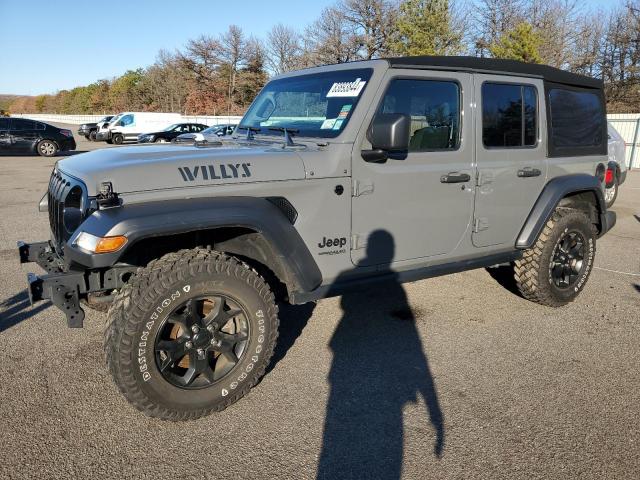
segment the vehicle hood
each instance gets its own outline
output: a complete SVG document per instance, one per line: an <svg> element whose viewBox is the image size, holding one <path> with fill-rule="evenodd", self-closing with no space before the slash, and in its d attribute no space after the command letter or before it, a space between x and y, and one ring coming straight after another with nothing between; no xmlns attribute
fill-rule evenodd
<svg viewBox="0 0 640 480"><path fill-rule="evenodd" d="M155 144L126 147L106 148L69 157L58 162L57 166L59 170L84 182L90 196L95 195L102 182L111 182L116 193L121 194L154 190L195 186L203 186L300 179L305 179L305 170L301 156L296 150L282 148L278 145L245 145L232 142L215 146L201 146L168 144L160 145Z"/></svg>

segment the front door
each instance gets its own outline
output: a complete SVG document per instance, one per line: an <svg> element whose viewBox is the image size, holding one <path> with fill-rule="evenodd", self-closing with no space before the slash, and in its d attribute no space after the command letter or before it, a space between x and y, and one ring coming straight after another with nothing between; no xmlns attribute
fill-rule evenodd
<svg viewBox="0 0 640 480"><path fill-rule="evenodd" d="M10 132L9 134L10 119L5 117L0 117L0 153L7 153L12 150L11 139Z"/></svg>
<svg viewBox="0 0 640 480"><path fill-rule="evenodd" d="M478 172L474 227L472 237L473 244L478 247L497 245L514 246L516 239L545 183L546 173L546 147L540 134L546 126L546 119L539 113L544 111L544 88L541 80L527 78L517 79L510 77L506 81L504 76L488 75L475 75L474 80L477 103L476 136L476 155Z"/></svg>
<svg viewBox="0 0 640 480"><path fill-rule="evenodd" d="M33 120L17 118L11 118L10 136L11 138L11 147L14 152L22 152L24 153L31 152L35 145L35 144L39 137L39 133L36 129L36 124Z"/></svg>
<svg viewBox="0 0 640 480"><path fill-rule="evenodd" d="M473 182L474 177L473 144L469 141L472 131L471 99L472 87L470 74L393 69L388 72L385 82L386 88L381 91L371 108L377 113L396 113L409 114L412 120L409 152L405 159L390 159L383 163L368 163L359 155L362 149L371 148L367 140L359 138L354 147L352 162L354 185L352 204L352 261L360 267L427 257L445 256L455 250L470 225L473 208ZM384 234L371 234L383 230Z"/></svg>

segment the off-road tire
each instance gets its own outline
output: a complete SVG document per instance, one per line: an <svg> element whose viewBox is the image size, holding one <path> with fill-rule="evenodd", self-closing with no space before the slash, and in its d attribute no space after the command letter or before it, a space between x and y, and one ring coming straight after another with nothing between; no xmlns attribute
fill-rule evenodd
<svg viewBox="0 0 640 480"><path fill-rule="evenodd" d="M514 276L519 293L525 298L536 303L557 308L573 301L584 287L592 269L596 248L596 235L595 228L586 214L581 211L567 208L558 208L553 213L533 247L525 251L522 258L515 261L513 266ZM585 239L585 246L584 265L581 269L575 284L565 289L558 288L553 282L550 265L555 247L564 236L573 231L578 232Z"/></svg>
<svg viewBox="0 0 640 480"><path fill-rule="evenodd" d="M112 140L113 144L119 145L123 144L124 140L124 138L122 134L114 134Z"/></svg>
<svg viewBox="0 0 640 480"><path fill-rule="evenodd" d="M106 362L116 384L127 400L146 415L174 421L195 419L226 408L244 396L263 376L273 354L278 332L278 314L274 296L266 282L250 267L236 258L219 252L199 248L171 253L149 263L147 267L138 269L117 295L109 310L104 339ZM174 307L209 292L231 296L244 306L249 327L246 349L230 372L211 385L197 390L186 390L171 384L158 369L154 350L156 336Z"/></svg>

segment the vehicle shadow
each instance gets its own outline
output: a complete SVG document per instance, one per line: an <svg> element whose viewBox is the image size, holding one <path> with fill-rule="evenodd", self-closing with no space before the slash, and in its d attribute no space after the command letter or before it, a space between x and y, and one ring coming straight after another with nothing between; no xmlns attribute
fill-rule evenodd
<svg viewBox="0 0 640 480"><path fill-rule="evenodd" d="M493 279L501 286L511 293L522 298L520 291L518 289L514 274L513 265L500 265L495 267L486 268L486 270Z"/></svg>
<svg viewBox="0 0 640 480"><path fill-rule="evenodd" d="M396 277L392 275L388 282L356 292L344 294L341 299L342 317L329 343L333 356L329 377L330 391L326 412L322 446L317 475L317 479L381 478L394 480L401 478L404 437L403 412L406 404L424 402L426 409L424 423L430 423L434 436L426 435L424 452L431 451L439 458L443 453L445 436L444 417L439 403L435 385L416 325L416 315L409 305L406 293ZM371 257L371 248L375 248L376 261L382 258L382 264L390 264L394 254L394 240L387 231L378 230L372 233L367 243L367 255ZM412 423L421 422L418 418L412 417ZM336 286L342 279L345 273L336 282Z"/></svg>
<svg viewBox="0 0 640 480"><path fill-rule="evenodd" d="M27 292L23 291L1 302L0 303L0 333L37 314L49 307L52 304L49 302L45 302L32 309Z"/></svg>

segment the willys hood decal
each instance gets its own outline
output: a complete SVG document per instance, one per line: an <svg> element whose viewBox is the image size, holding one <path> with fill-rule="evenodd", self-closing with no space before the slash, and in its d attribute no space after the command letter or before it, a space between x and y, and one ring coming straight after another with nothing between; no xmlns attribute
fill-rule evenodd
<svg viewBox="0 0 640 480"><path fill-rule="evenodd" d="M245 146L234 144L227 146L197 147L193 146L159 145L106 148L69 157L58 162L58 169L83 181L87 186L89 195L95 195L101 182L112 182L115 190L121 194L143 191L199 185L210 185L300 179L304 179L305 171L302 159L297 152L272 146Z"/></svg>

